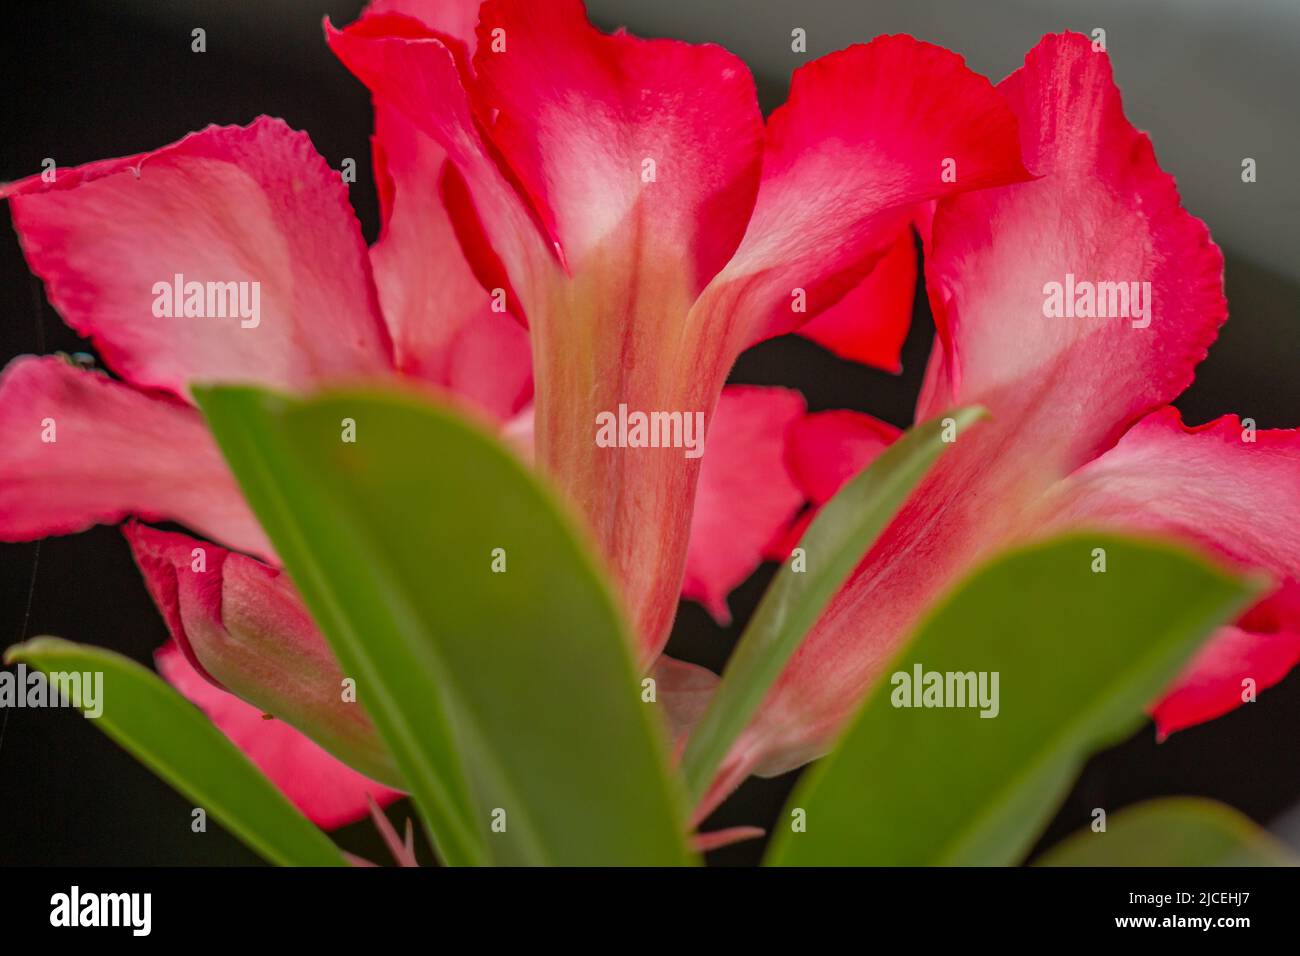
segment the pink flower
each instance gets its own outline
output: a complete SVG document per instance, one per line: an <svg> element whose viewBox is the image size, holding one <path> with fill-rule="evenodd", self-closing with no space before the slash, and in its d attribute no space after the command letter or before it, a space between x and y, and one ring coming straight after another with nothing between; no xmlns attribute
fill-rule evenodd
<svg viewBox="0 0 1300 956"><path fill-rule="evenodd" d="M0 537L20 541L128 519L179 522L208 541L128 523L126 535L174 640L158 654L159 670L211 716L313 818L329 826L364 815L366 794L394 795L367 777L396 782L369 723L334 699L339 674L188 398L192 382L249 382L299 393L350 380L389 379L432 388L499 421L506 435L536 437L538 461L584 509L625 590L650 662L662 648L680 591L726 618L725 594L755 568L770 537L791 518L801 498L785 467L785 433L804 411L801 397L784 389L721 389L728 366L745 343L793 327L859 281L905 231L908 203L955 191L938 180L939 152L961 155L973 185L1021 177L1009 112L954 56L900 37L836 57L807 74L788 110L764 132L746 68L722 49L597 34L576 2L487 4L479 34L508 33L512 55L474 49L477 2L375 3L361 23L329 37L336 49L376 87L375 160L382 214L381 239L367 251L341 181L301 134L265 117L246 127L211 127L156 151L23 180L4 187L26 257L66 322L91 341L120 380L75 368L55 357L14 359L0 381ZM594 416L619 407L704 414L716 425L706 468L677 449L597 449ZM666 700L691 700L708 673L668 660L657 667ZM257 291L248 314L202 315L215 283ZM829 201L824 188L847 176L877 184L843 205ZM860 118L844 118L838 97L876 77ZM809 304L790 311L794 280ZM202 294L185 315L190 283ZM889 317L895 339L906 317Z"/></svg>
<svg viewBox="0 0 1300 956"><path fill-rule="evenodd" d="M386 3L344 30L327 29L334 52L372 90L380 116L398 115L446 151L448 208L476 271L529 326L533 348L536 461L581 508L622 587L647 662L655 659L668 637L683 580L699 464L676 449L626 448L614 453L592 441L596 416L619 409L699 413L712 420L725 377L740 351L760 340L793 330L858 286L906 234L910 210L918 202L1024 178L1011 113L989 84L949 52L903 37L885 37L812 62L795 74L789 101L764 126L744 63L717 47L603 34L588 24L580 0L490 0L482 5L472 50L437 20L402 16ZM895 364L906 311L883 315L895 348L870 354L883 364ZM942 175L946 160L962 171L956 183ZM838 342L834 322L822 335Z"/></svg>
<svg viewBox="0 0 1300 956"><path fill-rule="evenodd" d="M265 117L246 127L211 127L154 152L58 171L52 182L38 175L3 187L26 257L65 321L89 339L120 380L75 368L57 357L19 357L0 377L0 538L26 540L129 519L179 522L207 541L128 523L127 538L174 640L158 653L159 671L204 710L315 820L330 827L365 815L367 793L390 800L396 793L357 772L391 783L397 778L361 710L338 707L338 671L188 397L192 382L251 382L296 393L351 380L389 380L432 390L500 423L503 433L527 444L532 427L532 366L528 331L481 284L460 246L486 256L473 235L456 236L471 208L443 148L391 108L377 104L374 147L382 216L381 238L367 251L342 181L301 134ZM675 512L681 543L676 586L724 617L726 594L758 565L766 539L791 518L801 500L784 463L786 430L804 411L801 397L782 388L737 388L721 395L719 438L702 472L701 508ZM257 318L182 315L187 283L258 283ZM471 40L477 3L401 4L450 16L448 28ZM681 680L706 678L703 670L675 661L665 670ZM174 300L175 316L158 316L159 284Z"/></svg>
<svg viewBox="0 0 1300 956"><path fill-rule="evenodd" d="M1172 178L1158 167L1149 140L1126 122L1107 58L1080 35L1047 36L997 89L1018 118L1023 154L1037 180L943 199L917 216L926 250L926 281L939 332L915 416L921 421L955 405L982 404L992 417L961 436L878 541L802 645L731 755L705 806L713 805L749 773L776 774L823 753L925 608L979 560L1016 541L1072 527L1156 533L1182 540L1234 566L1265 570L1277 587L1233 626L1220 629L1152 709L1161 736L1223 714L1243 701L1246 686L1262 689L1280 680L1300 659L1300 439L1295 430L1259 430L1232 415L1192 428L1168 405L1187 385L1226 316L1222 257L1203 224L1181 208ZM892 441L889 428L855 412L810 415L792 434L791 467L815 507ZM1149 290L1143 316L1130 300L1128 316L1085 317L1086 283L1135 282L1138 296ZM1060 316L1047 299L1072 281L1080 307Z"/></svg>
<svg viewBox="0 0 1300 956"><path fill-rule="evenodd" d="M157 665L313 817L327 827L365 815L367 795L391 800L396 777L367 720L337 703L338 671L188 398L193 382L250 382L299 393L357 379L426 389L494 421L577 506L616 579L680 740L709 697L712 675L661 655L681 596L727 620L726 596L767 555L784 556L808 519L800 502L821 503L896 436L894 429L852 412L805 414L797 392L723 384L741 350L794 330L845 357L896 370L916 279L912 227L920 229L939 336L917 417L980 402L994 417L962 437L869 554L795 658L729 760L705 807L752 772L776 772L820 754L925 606L982 557L1017 539L1080 523L1177 534L1244 565L1271 570L1280 589L1212 643L1154 712L1164 733L1233 707L1243 673L1267 687L1300 656L1295 433L1261 432L1245 443L1234 420L1188 431L1165 406L1186 384L1224 317L1220 256L1122 114L1106 60L1079 37L1048 37L997 90L951 53L906 37L883 37L812 62L795 73L788 102L763 124L746 67L722 48L599 33L574 0L377 0L354 25L325 29L332 50L373 92L381 237L367 250L341 182L305 137L275 120L204 130L154 152L32 178L4 187L28 261L67 323L92 341L119 381L48 358L17 358L0 378L0 538L22 540L120 521L172 635ZM1149 282L1149 324L1044 315L1046 283ZM677 448L601 447L598 421L623 409L703 416L709 441L703 458ZM154 315L156 285L258 283L257 320ZM139 521L177 521L202 539L156 530Z"/></svg>

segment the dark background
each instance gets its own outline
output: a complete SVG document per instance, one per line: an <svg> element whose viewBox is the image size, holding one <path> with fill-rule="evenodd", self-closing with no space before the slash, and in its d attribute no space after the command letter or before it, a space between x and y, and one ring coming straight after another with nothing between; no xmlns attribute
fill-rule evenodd
<svg viewBox="0 0 1300 956"><path fill-rule="evenodd" d="M318 0L109 4L85 1L9 4L0 38L5 104L0 139L0 181L30 175L48 155L61 167L157 148L209 123L244 123L265 112L307 131L332 167L354 157L359 169L351 196L370 240L378 228L369 164L369 97L325 49L319 21L327 12L339 26L355 18L361 3ZM1296 370L1298 285L1279 263L1294 263L1294 151L1288 154L1286 175L1270 178L1266 161L1248 199L1238 199L1240 156L1267 153L1268 143L1226 144L1213 131L1267 118L1268 105L1256 100L1198 99L1196 79L1223 67L1201 48L1151 61L1164 23L1138 24L1121 40L1111 33L1116 70L1139 126L1143 92L1161 98L1150 123L1163 164L1179 175L1192 210L1206 218L1226 253L1231 320L1179 406L1192 423L1232 411L1254 417L1261 428L1294 426L1300 395ZM256 864L257 858L214 823L203 836L190 832L190 805L72 710L0 710L0 864ZM1091 807L1115 809L1144 797L1199 793L1226 801L1300 845L1300 777L1300 674L1295 674L1248 707L1156 746L1151 726L1090 762L1044 838L1047 843L1089 822ZM755 63L764 107L780 103L788 80L790 23L810 22L810 55L899 28L954 47L998 80L1001 45L1014 45L1019 58L1042 31L1088 26L1077 16L1083 4L1043 4L1031 15L1018 3L969 5L986 12L968 39L948 36L966 4L920 4L935 18L920 25L865 22L864 4L844 2L593 2L593 15L604 27L626 22L637 32L722 41ZM0 546L0 647L43 632L109 646L147 663L166 635L117 528L98 527L82 535ZM918 296L915 322L897 378L837 360L809 343L789 338L767 343L742 357L732 380L800 387L812 409L856 407L902 426L908 424L934 329L923 296ZM59 321L24 262L11 227L0 227L0 364L17 354L91 350ZM684 604L669 651L719 670L739 628L720 629L694 604ZM797 775L770 781L750 780L706 825L772 824ZM736 621L745 622L772 574L768 566L731 597ZM385 860L369 822L338 832L346 849ZM1163 109L1166 104L1205 123L1205 142L1188 144ZM756 863L762 844L749 843L710 854L714 863ZM207 29L207 53L190 52L190 29ZM784 58L766 55L754 44L765 29ZM1250 4L1232 4L1241 18L1249 19ZM1295 141L1292 122L1275 134ZM1136 110L1125 72L1139 91ZM879 4L897 20L898 3ZM1000 16L1008 29L989 32Z"/></svg>

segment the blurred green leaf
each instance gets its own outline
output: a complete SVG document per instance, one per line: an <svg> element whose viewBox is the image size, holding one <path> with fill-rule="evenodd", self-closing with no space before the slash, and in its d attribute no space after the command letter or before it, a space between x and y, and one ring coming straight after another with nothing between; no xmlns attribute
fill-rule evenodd
<svg viewBox="0 0 1300 956"><path fill-rule="evenodd" d="M1036 862L1036 866L1107 867L1295 866L1298 862L1286 847L1244 815L1230 807L1209 799L1181 797L1152 800L1122 809L1110 817L1105 832L1083 829L1048 850Z"/></svg>
<svg viewBox="0 0 1300 956"><path fill-rule="evenodd" d="M674 864L688 862L685 818L656 717L641 698L630 638L610 588L561 504L507 448L462 417L414 396L369 392L334 393L303 404L244 388L200 391L198 397L241 484L347 672L357 677L359 696L392 749L443 854L452 839L473 838L451 862L493 862L515 864ZM355 421L355 444L340 440L343 419ZM504 574L492 571L494 559L506 561Z"/></svg>
<svg viewBox="0 0 1300 956"><path fill-rule="evenodd" d="M1013 551L984 564L933 609L899 656L885 669L836 750L804 777L788 805L806 812L806 832L792 832L788 817L780 822L768 859L776 865L840 865L1010 864L1021 861L1089 753L1125 737L1143 723L1144 709L1172 679L1203 638L1244 607L1260 584L1236 578L1175 547L1105 534L1071 534ZM997 716L982 719L979 707L894 707L918 666L925 672L982 673L998 677ZM1108 571L1093 573L1093 549L1105 548Z"/></svg>
<svg viewBox="0 0 1300 956"><path fill-rule="evenodd" d="M943 441L944 422L951 419L959 432L984 417L984 410L976 407L954 410L911 428L825 504L799 543L806 556L806 570L796 573L789 562L784 562L743 633L702 718L691 732L681 763L690 796L695 800L701 798L733 742L751 719L782 670L816 620L911 493L949 444Z"/></svg>
<svg viewBox="0 0 1300 956"><path fill-rule="evenodd" d="M149 670L115 652L51 637L39 637L8 649L4 662L23 661L47 673L103 673L101 712L92 722L257 853L277 865L346 866L342 853L323 832L305 818L205 715Z"/></svg>

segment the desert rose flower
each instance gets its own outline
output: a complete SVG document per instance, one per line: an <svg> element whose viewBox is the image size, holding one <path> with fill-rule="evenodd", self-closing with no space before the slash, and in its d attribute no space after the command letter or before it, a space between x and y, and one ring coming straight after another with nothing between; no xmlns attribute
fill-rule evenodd
<svg viewBox="0 0 1300 956"><path fill-rule="evenodd" d="M378 105L374 146L383 228L374 248L366 249L343 183L302 134L266 117L246 127L211 127L153 152L32 177L3 187L26 257L64 320L92 341L117 380L51 356L15 358L0 381L0 537L27 540L130 519L179 522L201 539L128 522L127 539L174 639L158 654L159 671L203 709L312 818L329 827L365 815L367 794L391 800L396 775L361 710L339 700L340 674L188 397L192 382L249 382L300 394L343 381L377 381L430 389L495 423L527 452L532 430L532 365L528 332L476 278L457 240L455 171L441 146L396 112ZM701 470L699 508L676 514L690 538L676 585L724 617L726 594L756 567L767 538L790 519L801 499L785 466L785 433L804 411L801 396L786 389L745 387L725 390L717 404L718 435ZM663 659L656 670L670 707L676 680L693 686L708 676L696 667ZM476 3L410 5L453 15L451 28L472 42Z"/></svg>
<svg viewBox="0 0 1300 956"><path fill-rule="evenodd" d="M371 90L381 116L392 110L444 149L450 164L442 187L456 230L483 285L497 290L530 328L535 382L535 452L538 465L577 503L620 582L647 662L657 657L669 634L683 579L700 461L675 448L603 447L594 439L599 416L618 410L704 415L710 437L722 431L713 414L725 379L739 351L765 338L792 331L845 297L900 245L914 204L1025 178L1011 109L989 84L947 51L904 37L884 37L811 62L795 73L788 102L763 125L747 67L720 47L603 34L588 23L580 0L489 0L481 6L473 50L435 19L404 15L386 3L343 30L327 27L334 52ZM839 342L842 330L832 320L818 335Z"/></svg>
<svg viewBox="0 0 1300 956"><path fill-rule="evenodd" d="M1231 416L1190 428L1168 403L1187 387L1226 315L1222 257L1204 224L1183 210L1171 176L1159 169L1149 140L1126 121L1107 57L1080 35L1047 36L997 89L1018 118L1025 163L1040 179L942 200L917 217L926 249L926 281L938 333L915 417L921 421L955 405L983 404L991 417L962 434L865 558L791 661L757 717L736 745L705 806L712 805L750 772L779 773L823 753L924 610L977 561L1014 542L1069 528L1096 528L1171 536L1233 566L1266 571L1276 587L1233 626L1221 628L1151 710L1161 736L1220 715L1282 678L1300 658L1300 437L1295 430L1256 430L1253 422ZM857 412L811 414L791 433L791 470L815 507L894 440L895 430Z"/></svg>

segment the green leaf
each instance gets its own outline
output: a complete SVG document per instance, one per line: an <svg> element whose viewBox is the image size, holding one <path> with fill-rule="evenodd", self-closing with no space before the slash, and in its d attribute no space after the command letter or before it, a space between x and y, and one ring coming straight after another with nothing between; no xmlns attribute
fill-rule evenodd
<svg viewBox="0 0 1300 956"><path fill-rule="evenodd" d="M4 662L24 661L46 673L103 674L98 701L72 700L86 712L102 708L101 715L90 719L101 729L256 852L277 865L342 866L347 864L340 851L324 833L306 819L205 715L149 670L115 652L51 637L39 637L8 649Z"/></svg>
<svg viewBox="0 0 1300 956"><path fill-rule="evenodd" d="M1109 867L1297 866L1298 861L1288 849L1244 815L1230 807L1209 799L1181 797L1152 800L1123 809L1111 817L1105 831L1081 830L1050 849L1035 862L1038 866Z"/></svg>
<svg viewBox="0 0 1300 956"><path fill-rule="evenodd" d="M386 556L371 561L355 548L366 529L352 526L360 519L350 510L337 508L308 465L287 453L286 431L274 412L288 412L289 400L252 389L213 389L196 387L192 390L246 497L292 575L295 584L344 671L357 682L358 698L391 752L439 859L446 865L482 865L491 861L476 820L467 776L439 693L433 689L431 652L421 643L408 644L404 637L416 615L405 594L393 589L391 577L379 569ZM338 442L340 430L336 423L332 433Z"/></svg>
<svg viewBox="0 0 1300 956"><path fill-rule="evenodd" d="M949 443L943 441L945 421L952 420L956 429L963 430L986 414L980 407L952 411L911 428L830 500L813 521L799 545L806 553L806 570L796 573L790 563L783 564L739 640L706 711L691 734L682 759L682 769L692 800L701 798L735 739L749 722L783 668L823 610Z"/></svg>
<svg viewBox="0 0 1300 956"><path fill-rule="evenodd" d="M676 864L690 861L681 797L667 770L663 733L650 706L642 703L630 637L612 592L561 504L506 447L456 414L409 395L359 391L335 393L301 404L244 388L203 390L197 395L242 486L348 674L356 675L359 695L406 777L440 852L450 861L549 864ZM340 441L343 419L355 421L355 443ZM507 562L505 573L493 572L494 554ZM460 859L445 852L459 838Z"/></svg>
<svg viewBox="0 0 1300 956"><path fill-rule="evenodd" d="M1143 723L1144 709L1172 679L1203 638L1242 609L1258 590L1260 582L1236 578L1175 547L1110 535L1080 533L1021 548L985 564L932 609L902 653L886 668L836 750L803 778L788 806L804 810L806 833L781 824L768 858L777 865L835 864L1009 864L1021 860L1090 752L1122 739ZM985 674L987 697L997 701L996 716L982 719L979 707L898 707L920 667L925 672ZM1106 572L1092 572L1095 548L1106 549Z"/></svg>

